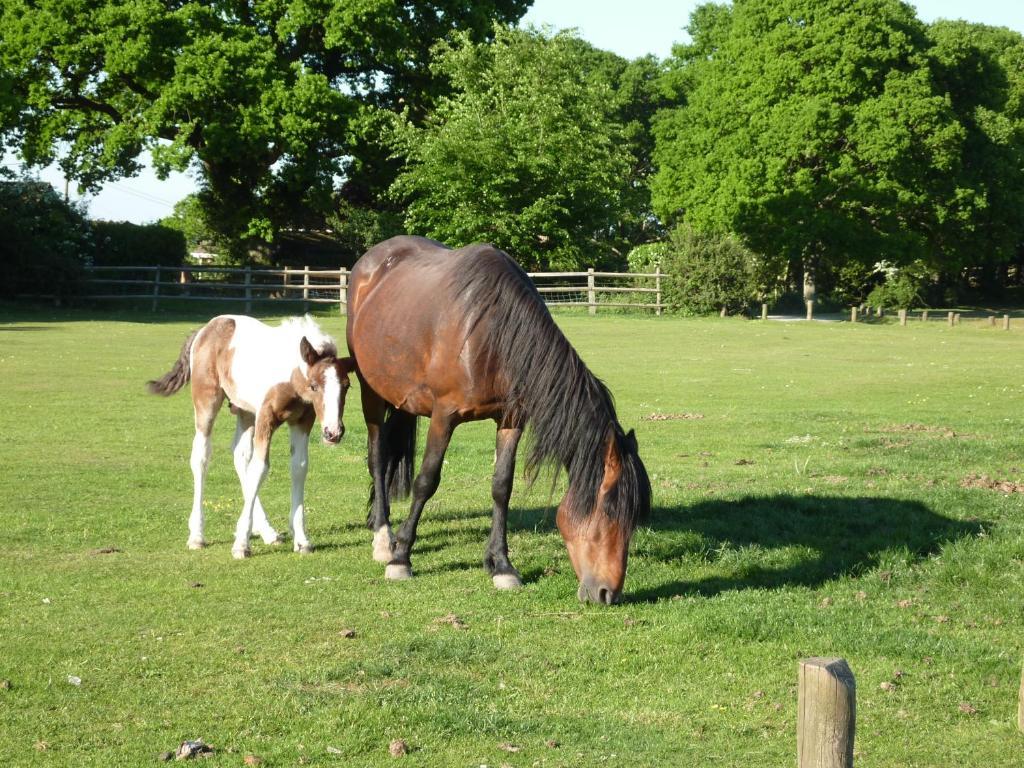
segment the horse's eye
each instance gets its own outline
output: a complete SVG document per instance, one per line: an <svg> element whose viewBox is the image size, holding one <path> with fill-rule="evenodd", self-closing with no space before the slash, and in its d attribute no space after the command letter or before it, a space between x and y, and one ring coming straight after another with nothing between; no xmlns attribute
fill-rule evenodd
<svg viewBox="0 0 1024 768"><path fill-rule="evenodd" d="M313 391L317 391L318 388L316 383L311 381L310 385L310 389Z"/></svg>

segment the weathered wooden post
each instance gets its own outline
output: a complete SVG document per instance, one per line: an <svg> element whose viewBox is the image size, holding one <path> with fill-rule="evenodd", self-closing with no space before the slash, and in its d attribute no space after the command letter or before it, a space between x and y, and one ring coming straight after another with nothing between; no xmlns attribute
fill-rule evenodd
<svg viewBox="0 0 1024 768"><path fill-rule="evenodd" d="M347 315L348 291L348 272L346 268L341 268L339 274L339 302L340 314Z"/></svg>
<svg viewBox="0 0 1024 768"><path fill-rule="evenodd" d="M656 315L661 317L662 313L661 273L660 265L656 265L655 270L656 305Z"/></svg>
<svg viewBox="0 0 1024 768"><path fill-rule="evenodd" d="M282 296L286 301L288 298L288 289L290 281L290 267L285 266L283 270L283 285Z"/></svg>
<svg viewBox="0 0 1024 768"><path fill-rule="evenodd" d="M1003 329L1007 331L1010 330L1010 314L1004 314L1003 319Z"/></svg>
<svg viewBox="0 0 1024 768"><path fill-rule="evenodd" d="M761 320L766 322L768 314L768 303L762 303L761 308Z"/></svg>
<svg viewBox="0 0 1024 768"><path fill-rule="evenodd" d="M902 327L907 325L907 309L900 309L898 312L899 318L899 322Z"/></svg>
<svg viewBox="0 0 1024 768"><path fill-rule="evenodd" d="M958 326L960 323L961 318L961 314L959 313L955 313L954 316L954 324Z"/></svg>
<svg viewBox="0 0 1024 768"><path fill-rule="evenodd" d="M720 317L725 318L727 315L727 307L723 306L720 311Z"/></svg>
<svg viewBox="0 0 1024 768"><path fill-rule="evenodd" d="M876 306L876 317L880 318L883 317L884 311L883 307L882 306L878 306L877 308Z"/></svg>
<svg viewBox="0 0 1024 768"><path fill-rule="evenodd" d="M990 315L992 316L989 316L989 323L990 327L995 328L996 326L996 318L994 315Z"/></svg>
<svg viewBox="0 0 1024 768"><path fill-rule="evenodd" d="M591 316L596 314L596 297L595 286L594 269L588 267L587 278L588 312Z"/></svg>
<svg viewBox="0 0 1024 768"><path fill-rule="evenodd" d="M309 288L310 284L309 277L309 266L304 264L303 271L303 289L302 293L303 303L303 312L309 312Z"/></svg>
<svg viewBox="0 0 1024 768"><path fill-rule="evenodd" d="M850 319L852 323L856 323L858 319L858 309L856 305L851 308L851 315Z"/></svg>
<svg viewBox="0 0 1024 768"><path fill-rule="evenodd" d="M950 310L947 314L947 318L949 327L952 327L954 324L954 315L955 313L951 311Z"/></svg>
<svg viewBox="0 0 1024 768"><path fill-rule="evenodd" d="M928 310L926 309L921 311L921 319L924 323L928 321Z"/></svg>
<svg viewBox="0 0 1024 768"><path fill-rule="evenodd" d="M810 658L799 662L797 735L798 739L798 768L852 768L856 713L856 695L855 680L847 662L840 658Z"/></svg>
<svg viewBox="0 0 1024 768"><path fill-rule="evenodd" d="M252 295L251 282L252 278L251 267L247 265L245 269L244 276L245 306L245 314L251 314L252 308Z"/></svg>
<svg viewBox="0 0 1024 768"><path fill-rule="evenodd" d="M161 267L157 266L155 270L155 274L152 294L151 311L155 312L158 305L158 301L161 277Z"/></svg>
<svg viewBox="0 0 1024 768"><path fill-rule="evenodd" d="M813 310L814 300L809 298L806 302L807 311L806 318L810 322L813 318Z"/></svg>

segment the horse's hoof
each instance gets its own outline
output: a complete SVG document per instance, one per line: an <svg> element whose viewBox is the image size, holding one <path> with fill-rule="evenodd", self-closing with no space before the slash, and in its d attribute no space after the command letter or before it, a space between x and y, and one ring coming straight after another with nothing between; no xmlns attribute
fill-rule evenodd
<svg viewBox="0 0 1024 768"><path fill-rule="evenodd" d="M411 579L413 575L411 566L407 564L395 563L390 563L386 566L385 573L385 579L390 580L399 581Z"/></svg>
<svg viewBox="0 0 1024 768"><path fill-rule="evenodd" d="M495 588L501 590L514 590L522 587L522 583L518 575L507 573L505 574L497 574L493 575L492 580Z"/></svg>
<svg viewBox="0 0 1024 768"><path fill-rule="evenodd" d="M261 537L264 543L269 546L281 545L285 540L284 536L276 532L272 532L271 534L261 535Z"/></svg>
<svg viewBox="0 0 1024 768"><path fill-rule="evenodd" d="M238 560L245 559L251 556L251 550L247 547L243 548L232 548L232 554L233 558Z"/></svg>
<svg viewBox="0 0 1024 768"><path fill-rule="evenodd" d="M390 530L387 526L383 526L375 532L373 539L373 560L382 563L389 563L392 559L395 541L394 537Z"/></svg>
<svg viewBox="0 0 1024 768"><path fill-rule="evenodd" d="M200 550L206 548L206 541L202 538L190 538L187 543L188 549L193 550Z"/></svg>
<svg viewBox="0 0 1024 768"><path fill-rule="evenodd" d="M311 544L308 543L303 545L297 545L294 547L294 551L301 555L308 555L313 553L313 548Z"/></svg>

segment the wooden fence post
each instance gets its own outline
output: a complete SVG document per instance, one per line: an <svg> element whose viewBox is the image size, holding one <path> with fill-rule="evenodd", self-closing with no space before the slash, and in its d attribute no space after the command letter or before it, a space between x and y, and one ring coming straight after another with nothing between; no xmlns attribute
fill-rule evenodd
<svg viewBox="0 0 1024 768"><path fill-rule="evenodd" d="M876 306L876 317L880 318L883 317L883 313L884 311L882 306L878 306L877 308Z"/></svg>
<svg viewBox="0 0 1024 768"><path fill-rule="evenodd" d="M1010 329L1010 314L1004 314L1003 319L1003 329L1007 331Z"/></svg>
<svg viewBox="0 0 1024 768"><path fill-rule="evenodd" d="M851 314L850 319L851 323L856 323L858 319L858 308L854 305L851 309Z"/></svg>
<svg viewBox="0 0 1024 768"><path fill-rule="evenodd" d="M768 303L762 303L761 308L761 320L766 322L768 315Z"/></svg>
<svg viewBox="0 0 1024 768"><path fill-rule="evenodd" d="M797 735L798 739L798 768L852 768L856 713L856 690L854 676L846 661L840 658L810 658L799 662Z"/></svg>
<svg viewBox="0 0 1024 768"><path fill-rule="evenodd" d="M901 309L898 311L899 317L899 321L901 326L906 326L907 322L907 309Z"/></svg>
<svg viewBox="0 0 1024 768"><path fill-rule="evenodd" d="M961 314L959 313L955 313L954 316L954 324L959 326L961 318Z"/></svg>
<svg viewBox="0 0 1024 768"><path fill-rule="evenodd" d="M655 270L656 305L656 315L661 317L662 313L661 273L660 265L656 265Z"/></svg>
<svg viewBox="0 0 1024 768"><path fill-rule="evenodd" d="M245 314L251 314L252 310L252 293L251 284L252 278L251 265L246 265L244 276L245 304Z"/></svg>
<svg viewBox="0 0 1024 768"><path fill-rule="evenodd" d="M924 309L926 310L922 310L921 315L921 319L924 323L928 321L928 310Z"/></svg>
<svg viewBox="0 0 1024 768"><path fill-rule="evenodd" d="M161 267L157 266L155 270L154 284L152 294L151 311L155 312L157 310L161 275Z"/></svg>
<svg viewBox="0 0 1024 768"><path fill-rule="evenodd" d="M588 308L588 312L591 316L596 314L596 297L595 286L594 269L588 267L587 278Z"/></svg>
<svg viewBox="0 0 1024 768"><path fill-rule="evenodd" d="M954 312L950 311L947 314L947 319L949 327L952 327L954 323Z"/></svg>
<svg viewBox="0 0 1024 768"><path fill-rule="evenodd" d="M814 300L809 298L806 302L807 311L806 318L809 321L813 319L813 310Z"/></svg>
<svg viewBox="0 0 1024 768"><path fill-rule="evenodd" d="M309 309L308 297L309 298L309 265L304 265L303 270L303 289L302 293L303 303L303 311L308 313Z"/></svg>
<svg viewBox="0 0 1024 768"><path fill-rule="evenodd" d="M341 268L339 274L339 307L341 315L347 315L348 291L348 272L345 268Z"/></svg>
<svg viewBox="0 0 1024 768"><path fill-rule="evenodd" d="M288 297L288 287L290 283L290 271L289 267L285 266L283 270L283 285L282 298L287 299Z"/></svg>

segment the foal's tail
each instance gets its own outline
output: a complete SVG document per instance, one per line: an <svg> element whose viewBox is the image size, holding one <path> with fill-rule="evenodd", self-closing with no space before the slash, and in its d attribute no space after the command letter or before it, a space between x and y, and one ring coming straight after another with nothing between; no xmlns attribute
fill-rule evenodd
<svg viewBox="0 0 1024 768"><path fill-rule="evenodd" d="M190 359L191 347L201 328L191 333L184 343L178 358L169 372L159 379L147 381L147 389L152 394L164 396L169 396L179 391L191 379Z"/></svg>

